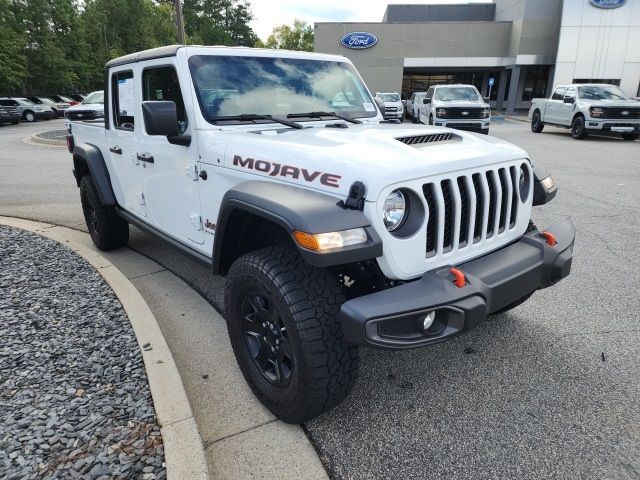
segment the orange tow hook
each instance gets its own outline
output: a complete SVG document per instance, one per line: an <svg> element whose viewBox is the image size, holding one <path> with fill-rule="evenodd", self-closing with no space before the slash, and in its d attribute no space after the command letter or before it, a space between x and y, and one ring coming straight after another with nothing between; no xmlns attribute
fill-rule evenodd
<svg viewBox="0 0 640 480"><path fill-rule="evenodd" d="M553 246L557 245L557 242L555 237L551 232L547 231L543 231L542 234L545 238L546 242L549 246Z"/></svg>
<svg viewBox="0 0 640 480"><path fill-rule="evenodd" d="M463 288L466 284L466 279L464 274L460 269L453 267L450 269L450 273L455 277L454 283L458 288Z"/></svg>

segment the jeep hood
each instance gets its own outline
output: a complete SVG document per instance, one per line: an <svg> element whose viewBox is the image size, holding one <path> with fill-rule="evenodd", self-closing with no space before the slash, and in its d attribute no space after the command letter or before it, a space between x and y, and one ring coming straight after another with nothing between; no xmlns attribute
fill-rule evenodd
<svg viewBox="0 0 640 480"><path fill-rule="evenodd" d="M476 168L526 157L526 152L511 144L495 138L439 127L399 124L349 124L347 128L330 128L323 126L316 126L299 130L281 128L251 132L243 131L223 132L227 139L223 166L270 180L283 181L318 190L345 198L353 181L362 181L367 189L367 201L375 201L381 189L388 186L437 174ZM448 133L453 135L453 139L410 145L403 143L399 138ZM200 152L206 153L210 151L205 142Z"/></svg>

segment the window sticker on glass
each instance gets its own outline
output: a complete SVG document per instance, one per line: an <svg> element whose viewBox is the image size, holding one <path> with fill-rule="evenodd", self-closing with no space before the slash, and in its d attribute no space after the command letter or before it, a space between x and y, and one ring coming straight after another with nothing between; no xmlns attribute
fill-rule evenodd
<svg viewBox="0 0 640 480"><path fill-rule="evenodd" d="M119 112L120 116L134 116L134 97L133 93L134 78L127 78L125 79L118 79L119 107Z"/></svg>
<svg viewBox="0 0 640 480"><path fill-rule="evenodd" d="M364 110L368 112L372 112L376 110L375 109L374 104L365 102L363 105Z"/></svg>

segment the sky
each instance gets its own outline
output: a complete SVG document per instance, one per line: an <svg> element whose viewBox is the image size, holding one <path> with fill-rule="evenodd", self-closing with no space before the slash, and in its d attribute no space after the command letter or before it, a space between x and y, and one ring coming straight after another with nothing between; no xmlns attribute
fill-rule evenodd
<svg viewBox="0 0 640 480"><path fill-rule="evenodd" d="M311 26L316 22L339 22L343 21L378 22L382 20L387 4L393 3L408 4L479 3L488 2L486 0L353 0L251 0L251 6L254 18L250 25L264 42L270 34L274 26L285 24L292 24L295 18L307 21Z"/></svg>

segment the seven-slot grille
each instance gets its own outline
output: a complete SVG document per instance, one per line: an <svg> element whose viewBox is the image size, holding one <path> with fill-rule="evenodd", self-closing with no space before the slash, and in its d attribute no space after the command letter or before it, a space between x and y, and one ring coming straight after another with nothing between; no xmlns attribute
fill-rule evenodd
<svg viewBox="0 0 640 480"><path fill-rule="evenodd" d="M640 119L640 108L612 107L602 107L604 115L602 118L613 119ZM628 112L625 114L622 112Z"/></svg>
<svg viewBox="0 0 640 480"><path fill-rule="evenodd" d="M484 118L484 113L483 115L484 108L474 108L452 107L444 107L446 113L443 115L437 114L438 118L449 119L479 119Z"/></svg>
<svg viewBox="0 0 640 480"><path fill-rule="evenodd" d="M461 250L512 229L516 227L518 211L521 205L519 191L520 165L511 165L441 180L440 182L427 183L423 185L423 192L427 205L429 214L427 224L426 247L426 256L430 257L455 250Z"/></svg>

